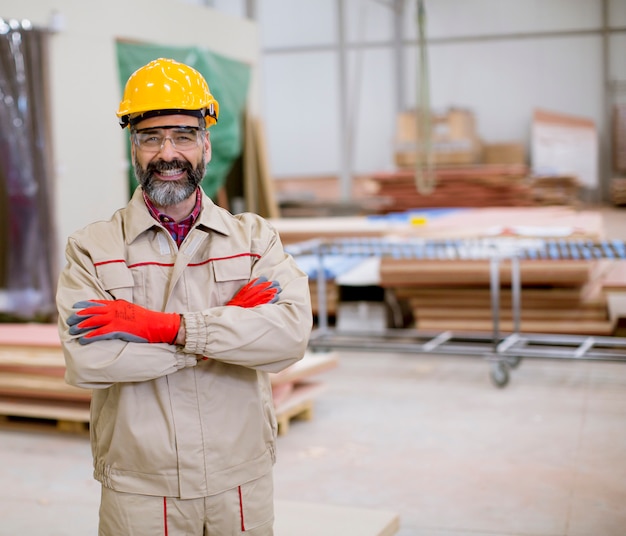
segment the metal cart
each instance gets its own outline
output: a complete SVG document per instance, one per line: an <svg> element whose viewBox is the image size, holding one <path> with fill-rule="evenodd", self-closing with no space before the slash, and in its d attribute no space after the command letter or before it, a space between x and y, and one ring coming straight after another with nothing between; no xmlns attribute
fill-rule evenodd
<svg viewBox="0 0 626 536"><path fill-rule="evenodd" d="M599 361L626 361L626 337L522 333L520 329L521 307L521 289L520 262L526 259L545 259L549 260L570 259L626 259L626 242L617 240L594 242L587 240L574 241L551 239L486 238L455 240L352 238L332 241L314 240L291 245L287 249L296 259L300 255L315 255L317 259L318 327L313 332L308 346L314 351L326 351L330 349L348 349L368 351L393 351L414 354L439 354L483 357L489 364L491 381L498 387L505 387L510 379L510 371L518 366L523 358L539 358ZM401 259L432 259L453 261L461 259L488 260L490 269L490 291L493 325L491 333L452 332L425 332L417 329L389 328L381 332L371 333L339 331L329 326L326 293L327 279L324 263L325 256L338 254L365 258L374 256ZM510 261L513 326L512 333L503 333L500 329L500 263L505 260Z"/></svg>

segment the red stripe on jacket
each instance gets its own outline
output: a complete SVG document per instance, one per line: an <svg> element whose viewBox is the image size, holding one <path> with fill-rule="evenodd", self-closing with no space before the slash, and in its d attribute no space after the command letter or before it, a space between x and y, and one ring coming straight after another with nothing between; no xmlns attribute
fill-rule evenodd
<svg viewBox="0 0 626 536"><path fill-rule="evenodd" d="M213 262L242 257L251 257L260 258L261 255L249 252L224 257L208 258L210 259L195 263L189 263L188 266L201 266ZM152 261L147 261L128 265L127 266L128 268L132 268L151 265L162 266L174 266L174 263L163 263ZM93 263L96 267L114 263L126 263L125 259L114 259Z"/></svg>

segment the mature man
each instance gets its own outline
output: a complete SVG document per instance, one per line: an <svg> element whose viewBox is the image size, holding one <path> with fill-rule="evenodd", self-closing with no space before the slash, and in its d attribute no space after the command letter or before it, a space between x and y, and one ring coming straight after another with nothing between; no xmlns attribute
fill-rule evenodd
<svg viewBox="0 0 626 536"><path fill-rule="evenodd" d="M219 107L202 75L188 66L162 57L137 70L128 80L118 114L122 126L130 129L132 159L139 185L127 206L116 212L109 221L92 223L69 238L66 251L67 263L59 279L57 297L60 333L67 365L66 382L93 390L90 428L95 478L102 483L99 536L214 535L272 535L273 499L272 467L275 461L276 422L268 373L279 371L303 357L312 323L307 277L284 251L277 233L267 221L252 213L233 215L212 203L199 187L212 154L208 128L217 122Z"/></svg>

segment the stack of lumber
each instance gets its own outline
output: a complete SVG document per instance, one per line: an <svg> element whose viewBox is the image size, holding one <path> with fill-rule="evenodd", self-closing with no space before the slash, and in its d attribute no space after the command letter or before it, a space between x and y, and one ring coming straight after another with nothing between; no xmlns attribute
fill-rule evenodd
<svg viewBox="0 0 626 536"><path fill-rule="evenodd" d="M68 430L79 430L89 419L90 391L68 385L64 380L65 367L56 324L0 324L0 415L5 416L55 420L60 428Z"/></svg>
<svg viewBox="0 0 626 536"><path fill-rule="evenodd" d="M312 262L306 255L306 262L302 264L303 255L296 255L299 246L298 241L316 238L325 243L354 238L400 240L404 238L467 239L486 237L528 237L600 240L604 235L602 214L597 211L575 209L569 206L538 206L534 207L507 207L459 208L435 214L425 213L425 223L418 225L411 223L411 212L407 212L405 218L398 218L401 214L382 215L377 217L312 219L280 219L273 222L287 248L295 257L300 266L309 276L309 283L314 314L318 314L317 274L313 272L318 262ZM338 289L334 279L339 273L335 273L326 280L326 302L328 315L335 316L338 306Z"/></svg>
<svg viewBox="0 0 626 536"><path fill-rule="evenodd" d="M401 170L391 173L374 174L371 178L372 185L371 190L378 196L390 199L387 211L402 211L415 208L452 207L519 206L530 206L534 205L532 187L527 183L528 169L526 165L469 165L463 166L437 167L433 170L435 185L434 190L428 194L421 194L416 187L415 172L411 170Z"/></svg>
<svg viewBox="0 0 626 536"><path fill-rule="evenodd" d="M64 381L65 365L56 324L0 324L0 417L21 417L54 421L59 429L70 431L81 431L86 429L89 421L89 408L92 391L71 386ZM339 361L334 353L305 355L303 359L279 373L270 375L279 429L279 433L286 433L291 418L311 419L313 400L320 392L323 386L320 382L311 381L312 377L336 366Z"/></svg>
<svg viewBox="0 0 626 536"><path fill-rule="evenodd" d="M412 309L417 329L429 331L445 330L487 332L492 331L494 324L491 299L489 261L475 260L405 260L383 259L381 266L381 285L395 289L397 298L406 300ZM614 322L609 316L607 301L603 288L603 279L609 271L613 261L563 260L521 260L521 331L531 333L549 333L611 335L614 329ZM499 326L502 331L514 331L513 323L510 266L509 261L500 263L501 294L499 316Z"/></svg>
<svg viewBox="0 0 626 536"><path fill-rule="evenodd" d="M382 173L373 175L370 180L370 191L375 195L388 200L382 209L389 212L423 208L448 207L526 207L546 205L564 205L575 206L579 203L580 184L576 177L564 175L552 176L530 176L527 166L522 164L486 164L482 165L439 167L433 170L435 186L432 192L423 194L416 188L415 170L401 170L391 173Z"/></svg>
<svg viewBox="0 0 626 536"><path fill-rule="evenodd" d="M626 260L617 260L612 262L604 277L602 286L605 296L606 294L610 318L616 323L614 334L615 336L626 337Z"/></svg>
<svg viewBox="0 0 626 536"><path fill-rule="evenodd" d="M532 192L533 201L535 205L564 205L575 206L579 203L581 187L580 183L575 176L560 175L556 176L534 176L529 179Z"/></svg>

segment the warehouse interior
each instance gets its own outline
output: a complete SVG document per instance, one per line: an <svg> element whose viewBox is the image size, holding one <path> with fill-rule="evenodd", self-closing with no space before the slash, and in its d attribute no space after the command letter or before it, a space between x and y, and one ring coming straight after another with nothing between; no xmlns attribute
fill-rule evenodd
<svg viewBox="0 0 626 536"><path fill-rule="evenodd" d="M4 0L0 17L0 219L0 453L0 534L96 535L101 485L93 479L89 434L89 391L66 385L56 322L55 291L68 235L92 222L107 219L127 203L135 185L129 158L128 135L120 130L115 114L126 79L136 68L159 56L190 63L204 75L220 104L220 122L210 130L214 154L201 187L216 203L234 213L254 211L273 223L285 248L308 275L315 325L304 359L271 377L278 430L275 482L276 536L623 536L626 532L626 77L626 0L185 0L82 2L75 0Z"/></svg>

